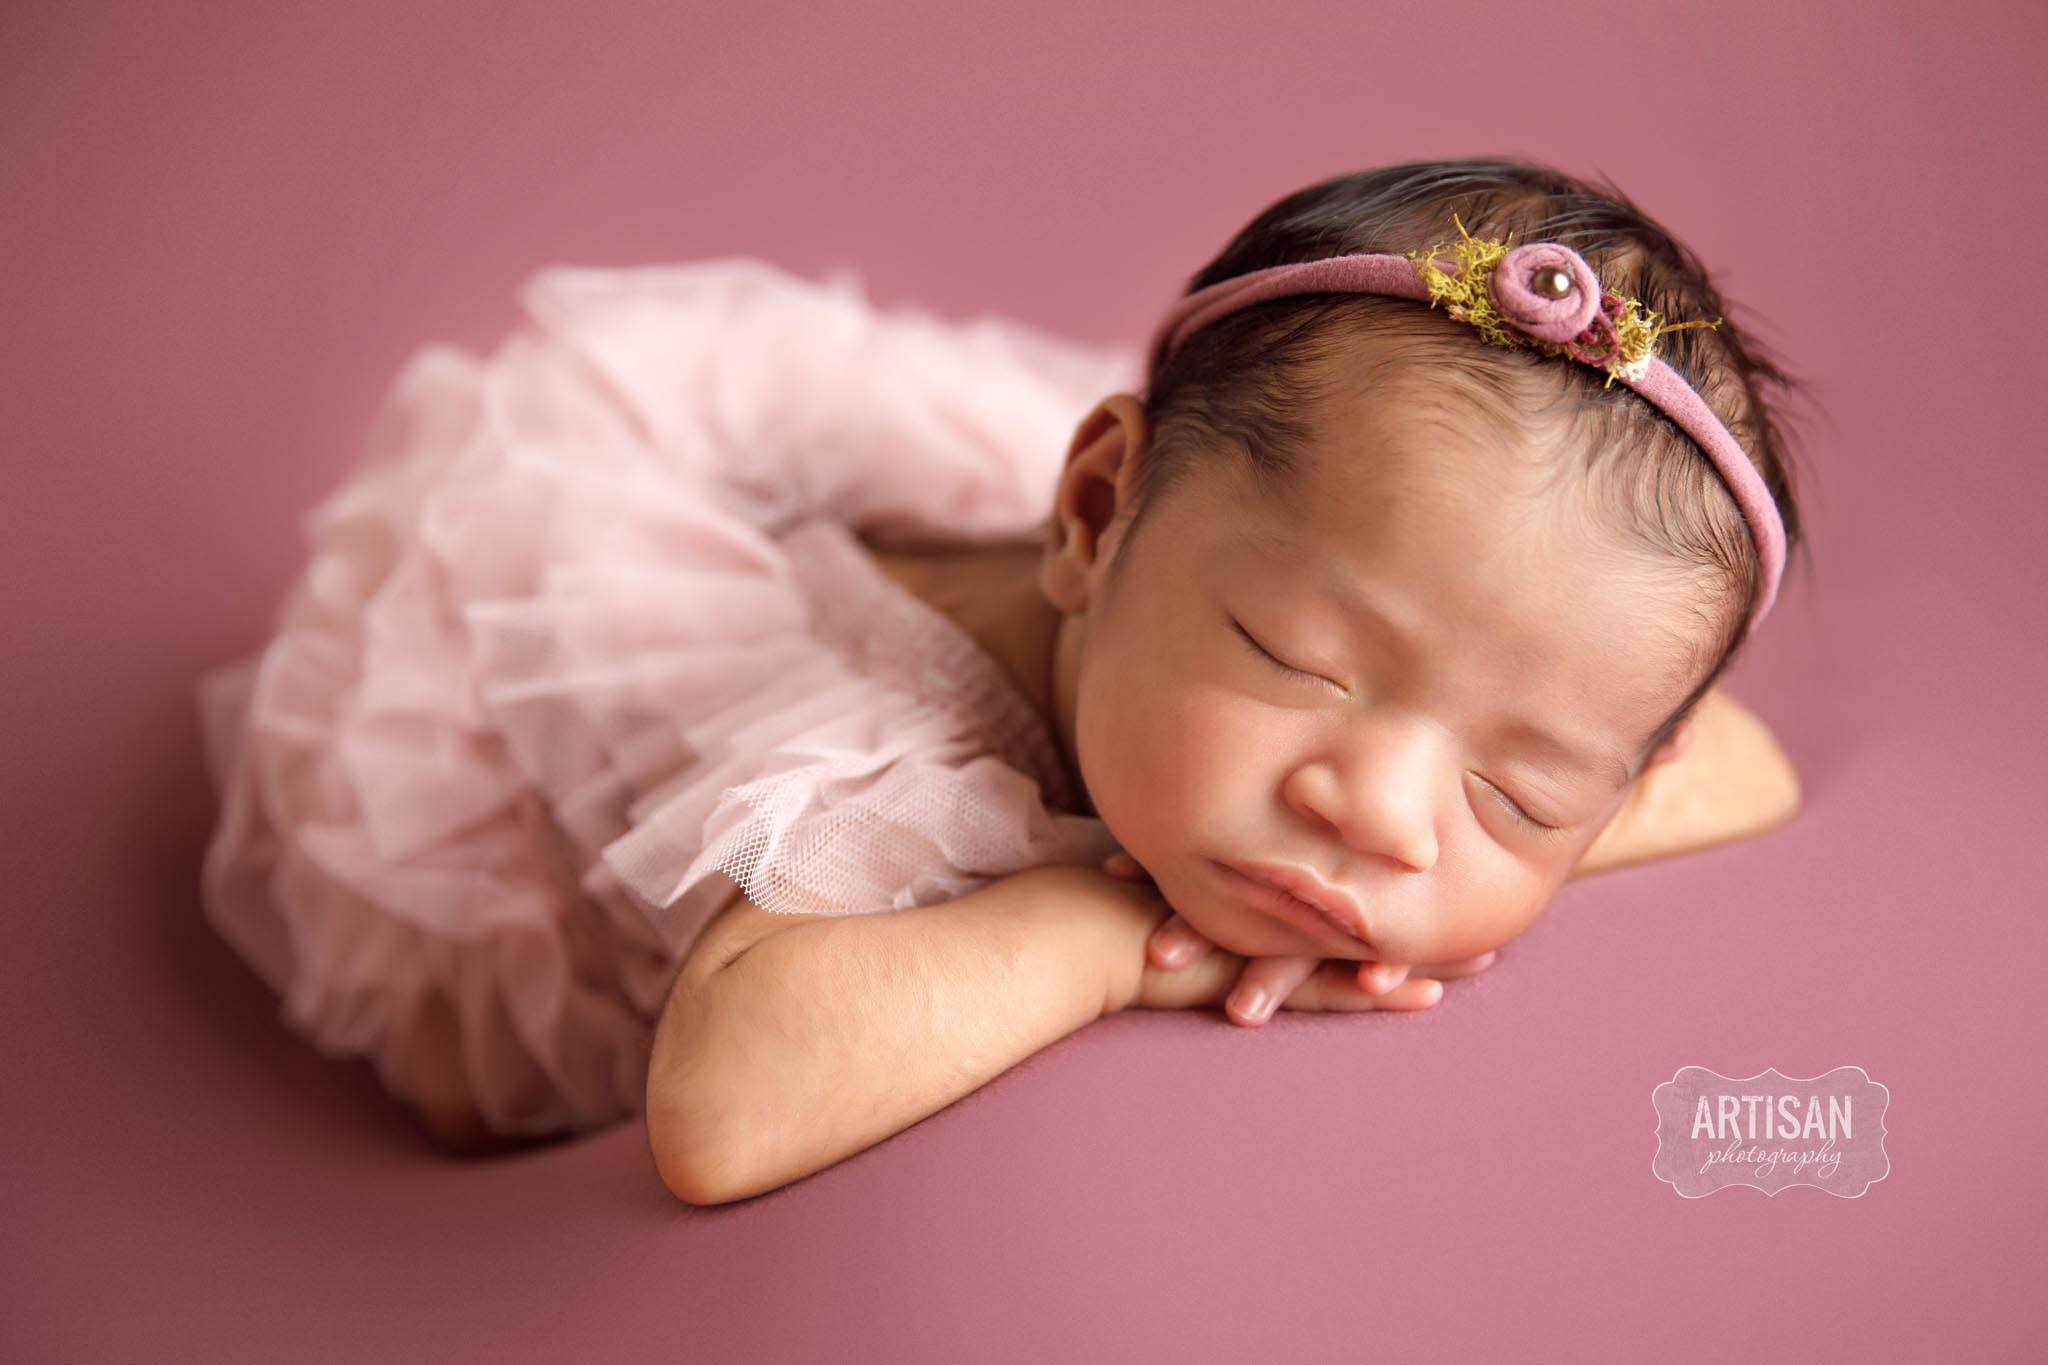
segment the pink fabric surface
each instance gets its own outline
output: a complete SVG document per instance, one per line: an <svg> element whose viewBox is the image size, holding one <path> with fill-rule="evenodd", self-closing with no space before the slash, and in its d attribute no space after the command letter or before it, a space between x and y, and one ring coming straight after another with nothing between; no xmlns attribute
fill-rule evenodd
<svg viewBox="0 0 2048 1365"><path fill-rule="evenodd" d="M642 1113L651 1038L674 974L704 925L738 887L767 910L863 914L947 901L1005 874L1050 862L1098 863L1116 844L1098 820L1078 816L1053 736L989 654L871 564L858 532L985 538L1027 534L1050 507L1064 435L1100 394L1131 383L1134 357L1060 342L991 317L971 327L870 305L853 279L815 283L743 257L620 271L544 269L521 289L529 319L484 360L438 345L415 353L395 382L362 460L306 520L313 548L262 648L201 680L209 775L225 799L201 875L207 918L282 997L284 1019L329 1057L367 1056L401 1099L425 1000L437 991L455 1006L468 1088L493 1131L524 1136L595 1130Z"/></svg>
<svg viewBox="0 0 2048 1365"><path fill-rule="evenodd" d="M4 1144L1 1349L9 1360L1310 1360L2033 1360L2048 1321L2037 1290L2048 1096L2015 1070L2042 1038L2041 710L2039 337L2016 322L2048 312L2038 271L1928 287L1928 261L2037 256L2048 206L2035 161L2048 21L2028 6L1854 5L1514 6L1484 44L1434 6L659 7L602 1L579 7L13 4L0 17L0 444L8 475L0 595L7 655ZM958 320L989 312L1105 346L1140 340L1184 279L1260 206L1313 179L1358 165L1517 150L1617 182L1688 238L1816 389L1801 486L1814 541L1731 688L1780 734L1806 785L1798 820L1764 838L1578 883L1496 966L1420 1016L1291 1016L1242 1032L1214 1013L1132 1013L1083 1031L903 1134L785 1190L719 1210L686 1209L663 1192L636 1125L480 1164L438 1158L362 1062L324 1059L280 1023L278 996L205 921L200 863L214 811L192 688L208 670L257 647L307 551L303 521L349 470L395 373L428 341L489 353L534 268L756 257L813 278L853 265L881 301L914 301ZM1806 1188L1682 1198L1655 1177L1655 1087L1694 1064L1733 1076L1859 1066L1890 1090L1890 1175L1853 1201ZM1527 102L1527 70L1553 72L1597 118L1546 117Z"/></svg>

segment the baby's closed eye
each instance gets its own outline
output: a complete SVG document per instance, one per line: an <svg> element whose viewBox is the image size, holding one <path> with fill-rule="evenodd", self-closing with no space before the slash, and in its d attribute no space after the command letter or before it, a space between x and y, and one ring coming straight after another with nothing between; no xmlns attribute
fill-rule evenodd
<svg viewBox="0 0 2048 1365"><path fill-rule="evenodd" d="M1261 661L1289 676L1342 691L1339 685L1321 676L1287 663L1264 645L1238 620L1232 616L1230 623L1234 633ZM1478 778L1494 800L1506 808L1512 817L1531 831L1549 836L1562 836L1570 831L1570 824L1556 824L1537 819L1519 802L1499 785L1482 776Z"/></svg>

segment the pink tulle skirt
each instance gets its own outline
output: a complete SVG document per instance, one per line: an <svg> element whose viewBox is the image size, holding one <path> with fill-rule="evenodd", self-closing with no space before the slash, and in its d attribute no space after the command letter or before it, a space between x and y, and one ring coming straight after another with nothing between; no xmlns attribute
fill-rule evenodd
<svg viewBox="0 0 2048 1365"><path fill-rule="evenodd" d="M1134 352L1083 348L994 317L963 324L870 306L849 274L820 285L743 258L633 270L546 269L521 291L530 319L487 361L441 345L419 351L396 380L359 465L306 522L312 553L261 649L204 677L199 694L209 767L222 801L201 888L210 922L280 994L284 1020L329 1055L369 1057L395 1094L427 999L445 994L460 1022L463 1073L488 1125L510 1135L591 1130L642 1111L650 1037L677 967L707 920L739 888L768 909L860 914L942 901L1025 865L1096 858L1113 846L1098 821L1077 817L1044 723L970 639L880 574L858 549L853 529L955 538L1016 538L1043 522L1073 424L1101 397L1137 382Z"/></svg>

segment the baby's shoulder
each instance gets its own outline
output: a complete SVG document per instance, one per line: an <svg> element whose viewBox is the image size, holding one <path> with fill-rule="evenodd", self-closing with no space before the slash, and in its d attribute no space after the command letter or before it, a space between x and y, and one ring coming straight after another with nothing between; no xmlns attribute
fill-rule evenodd
<svg viewBox="0 0 2048 1365"><path fill-rule="evenodd" d="M884 576L948 621L998 664L1016 688L1046 721L1051 702L1046 686L1058 614L1035 588L1042 545L1030 540L979 542L887 539L864 532L857 539L862 550Z"/></svg>

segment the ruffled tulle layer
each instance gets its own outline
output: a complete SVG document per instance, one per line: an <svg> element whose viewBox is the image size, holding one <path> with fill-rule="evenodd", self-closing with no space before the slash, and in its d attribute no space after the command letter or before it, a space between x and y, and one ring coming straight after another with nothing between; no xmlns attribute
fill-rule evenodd
<svg viewBox="0 0 2048 1365"><path fill-rule="evenodd" d="M1135 355L1076 347L994 318L961 325L868 305L851 276L816 285L755 261L727 260L629 271L543 270L521 294L531 319L486 363L446 346L421 350L397 379L358 468L307 520L313 552L263 649L202 679L200 700L209 764L223 804L204 867L204 908L215 927L281 995L285 1020L332 1056L366 1055L397 1094L425 1000L445 993L460 1020L464 1074L488 1125L521 1136L589 1129L641 1112L652 1029L681 958L737 886L767 909L860 914L944 901L1027 865L1099 858L1111 845L1099 821L1077 817L1053 740L1034 710L971 639L877 571L854 531L1010 538L1041 523L1073 423L1102 395L1133 385Z"/></svg>

